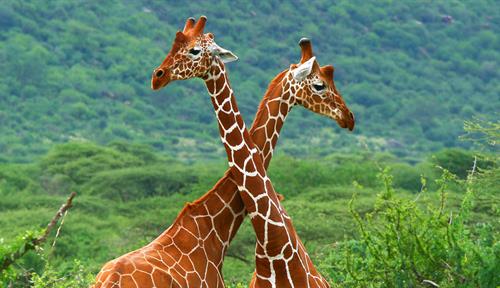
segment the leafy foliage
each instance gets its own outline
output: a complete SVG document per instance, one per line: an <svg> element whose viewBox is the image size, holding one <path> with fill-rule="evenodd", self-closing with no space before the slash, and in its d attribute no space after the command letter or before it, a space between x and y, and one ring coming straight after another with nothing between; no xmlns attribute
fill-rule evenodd
<svg viewBox="0 0 500 288"><path fill-rule="evenodd" d="M11 175L0 179L0 234L4 240L0 245L3 256L16 250L25 240L8 240L43 226L60 204L70 188L78 193L74 206L65 218L65 224L55 246L44 246L41 251L27 253L3 278L16 283L15 287L51 287L86 286L78 284L89 280L105 262L148 243L168 227L184 205L208 191L223 173L227 164L222 161L201 163L194 165L175 161L157 153L149 147L116 143L105 146L78 141L55 147L33 164L0 164L1 175ZM367 230L378 228L376 245L381 250L386 240L393 236L394 213L399 213L401 223L406 223L418 216L419 224L440 232L423 234L426 247L439 240L449 212L458 215L463 197L467 190L460 181L451 181L443 215L431 221L423 205L435 206L439 201L441 182L434 183L438 176L428 160L421 163L409 164L388 154L359 153L355 155L333 154L317 159L299 159L284 155L275 157L270 168L270 175L279 192L285 196L284 204L315 263L319 264L321 271L339 285L352 283L348 271L339 269L344 258L348 247L352 259L356 259L358 251L364 258L370 253L358 229L359 224L348 209L352 194L356 193L356 210L361 216L373 214L372 225L364 224ZM469 205L470 214L463 219L464 233L470 238L457 237L457 243L475 244L479 253L490 253L488 243L498 243L499 224L491 219L498 219L498 196L489 177L487 183L481 179L491 174L484 168L473 183L474 195ZM250 223L246 220L233 241L224 265L224 274L228 284L247 283L253 270L254 236ZM393 172L391 197L386 193L375 202L374 196L386 186L376 177L382 167L389 167ZM469 262L460 264L468 271L476 269L474 257L466 253ZM404 226L403 232L414 231L423 233L419 226ZM443 243L436 242L430 252L439 254ZM425 175L427 190L419 192L422 186L419 177ZM409 237L402 244L411 245ZM369 265L362 261L355 265ZM407 200L419 197L417 202ZM79 264L74 264L73 259L78 259Z"/></svg>
<svg viewBox="0 0 500 288"><path fill-rule="evenodd" d="M189 169L162 165L147 166L119 169L98 173L87 183L82 187L82 191L92 194L96 194L107 198L127 201L138 198L154 196L167 196L171 194L181 192L192 184L196 182L196 176L191 174Z"/></svg>
<svg viewBox="0 0 500 288"><path fill-rule="evenodd" d="M362 240L345 241L330 253L330 259L326 261L331 265L330 276L336 280L338 287L494 287L500 283L500 246L498 230L490 223L474 223L471 217L477 192L472 189L472 174L467 182L467 191L457 211L447 207L446 190L447 184L455 177L445 169L442 178L438 179L440 200L436 205L429 204L425 209L421 202L428 192L424 188L418 198L414 200L397 197L392 186L392 177L385 171L380 176L385 184L385 190L379 194L373 211L362 216L351 207L351 211L358 225ZM497 211L493 217L500 216Z"/></svg>
<svg viewBox="0 0 500 288"><path fill-rule="evenodd" d="M438 166L449 170L452 174L456 175L462 179L466 178L469 172L470 167L472 167L472 164L476 162L476 165L481 169L486 169L490 168L494 165L493 161L489 160L488 161L488 157L483 157L478 159L474 152L457 149L447 149L434 154L432 158L433 162Z"/></svg>
<svg viewBox="0 0 500 288"><path fill-rule="evenodd" d="M63 274L63 275L53 267L47 262L44 269L43 274L39 275L37 273L33 273L32 277L31 284L33 288L65 288L84 287L88 287L92 284L94 279L93 275L89 274L86 269L79 261L75 260L71 268Z"/></svg>
<svg viewBox="0 0 500 288"><path fill-rule="evenodd" d="M464 128L467 134L462 137L463 139L472 141L481 145L491 146L497 148L500 142L500 120L493 121L489 121L482 119L475 119L472 121L469 120L464 122Z"/></svg>
<svg viewBox="0 0 500 288"><path fill-rule="evenodd" d="M0 238L0 284L9 279L14 279L18 278L18 272L9 266L21 257L27 251L35 248L33 245L33 241L42 235L42 231L26 231L21 235L17 236L14 240L4 244L5 239Z"/></svg>

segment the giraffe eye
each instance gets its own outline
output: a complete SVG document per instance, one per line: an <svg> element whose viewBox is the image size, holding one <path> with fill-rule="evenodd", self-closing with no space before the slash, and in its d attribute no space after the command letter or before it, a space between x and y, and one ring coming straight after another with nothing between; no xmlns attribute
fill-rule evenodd
<svg viewBox="0 0 500 288"><path fill-rule="evenodd" d="M193 47L195 48L191 48L189 51L189 52L191 55L195 55L195 56L199 54L201 51L201 49L197 47Z"/></svg>
<svg viewBox="0 0 500 288"><path fill-rule="evenodd" d="M316 83L318 84L314 84L312 85L314 89L315 90L319 92L323 91L326 87L324 84L325 83Z"/></svg>

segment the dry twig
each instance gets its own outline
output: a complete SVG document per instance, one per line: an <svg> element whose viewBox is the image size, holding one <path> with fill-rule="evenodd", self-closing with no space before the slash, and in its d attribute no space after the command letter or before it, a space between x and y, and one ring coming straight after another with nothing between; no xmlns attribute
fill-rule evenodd
<svg viewBox="0 0 500 288"><path fill-rule="evenodd" d="M0 271L3 271L18 259L20 258L30 250L34 249L41 244L45 242L48 236L54 228L60 219L72 206L72 201L76 194L75 192L72 192L66 201L59 209L47 226L44 232L40 237L33 239L29 242L24 245L25 249L21 249L12 254L11 257L5 258L1 264L0 262Z"/></svg>

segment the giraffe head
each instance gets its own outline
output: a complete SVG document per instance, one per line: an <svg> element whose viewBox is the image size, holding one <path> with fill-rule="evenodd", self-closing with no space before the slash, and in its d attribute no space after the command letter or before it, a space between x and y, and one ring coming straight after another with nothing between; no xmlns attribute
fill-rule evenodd
<svg viewBox="0 0 500 288"><path fill-rule="evenodd" d="M296 103L314 112L328 117L335 120L343 128L347 128L352 131L354 129L355 121L353 113L349 110L334 83L334 67L330 65L320 67L313 53L311 41L306 38L302 38L299 43L301 50L301 60L299 64L291 64L289 74L284 83L284 89L290 89L295 98Z"/></svg>
<svg viewBox="0 0 500 288"><path fill-rule="evenodd" d="M203 32L207 18L202 15L197 22L192 18L187 19L186 23L182 32L178 31L171 49L160 66L153 71L151 85L153 90L158 90L175 80L182 80L197 77L203 78L207 73L213 61L218 57L225 63L237 60L238 59L232 52L221 47L215 43L213 34L209 33L204 34Z"/></svg>

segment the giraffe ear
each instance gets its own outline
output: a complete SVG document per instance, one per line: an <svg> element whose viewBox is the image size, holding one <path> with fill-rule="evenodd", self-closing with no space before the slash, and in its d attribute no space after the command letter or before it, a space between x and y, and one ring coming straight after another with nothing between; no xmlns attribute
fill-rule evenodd
<svg viewBox="0 0 500 288"><path fill-rule="evenodd" d="M315 57L311 57L310 59L305 62L301 64L296 68L292 71L294 79L298 81L302 81L312 72L313 66L314 63L316 58Z"/></svg>
<svg viewBox="0 0 500 288"><path fill-rule="evenodd" d="M320 68L323 73L325 74L328 79L333 79L334 77L334 67L331 65L327 65Z"/></svg>
<svg viewBox="0 0 500 288"><path fill-rule="evenodd" d="M220 59L224 62L222 63L227 63L232 62L238 60L238 58L235 54L230 51L223 48L214 43L210 46L210 50L212 54L212 55L220 57Z"/></svg>

